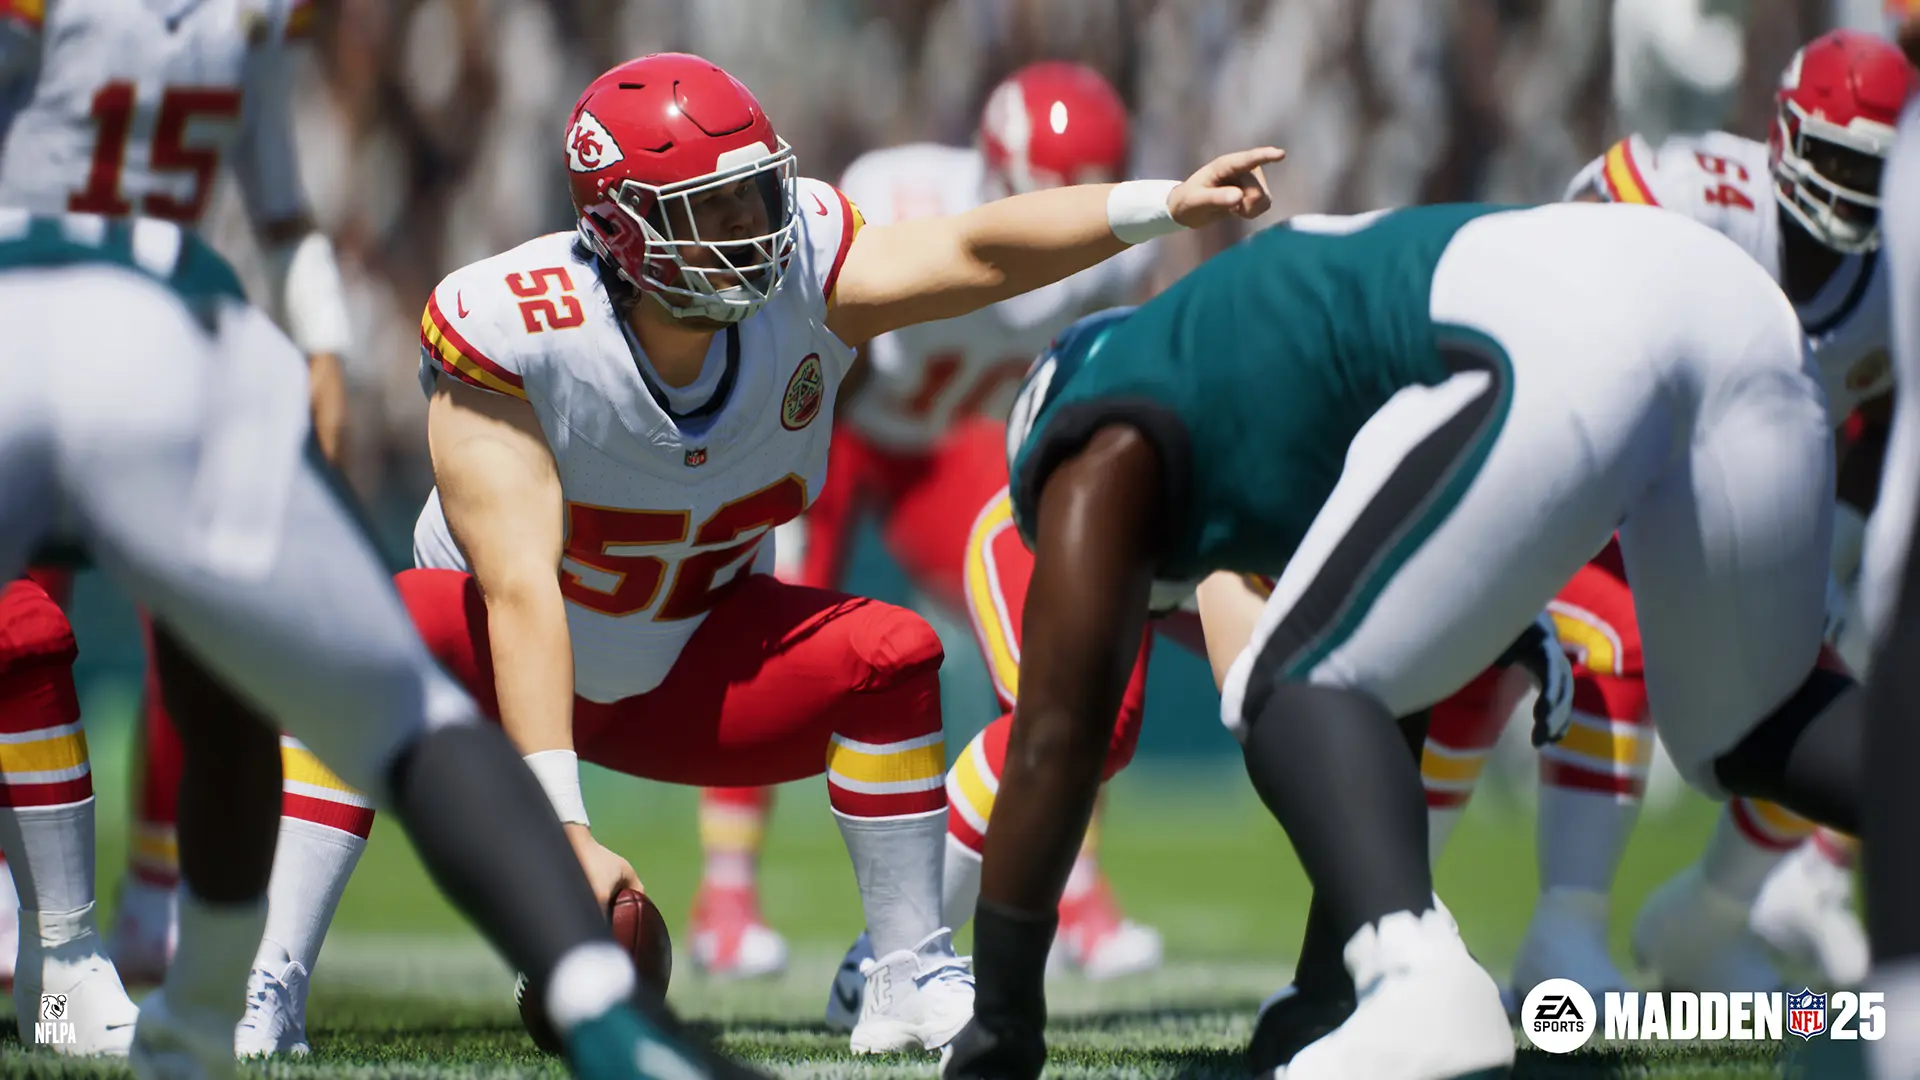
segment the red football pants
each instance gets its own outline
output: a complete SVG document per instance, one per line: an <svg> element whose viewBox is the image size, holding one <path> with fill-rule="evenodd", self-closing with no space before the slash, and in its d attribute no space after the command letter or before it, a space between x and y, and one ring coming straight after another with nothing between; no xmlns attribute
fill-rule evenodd
<svg viewBox="0 0 1920 1080"><path fill-rule="evenodd" d="M933 811L945 806L938 671L944 655L933 629L911 612L873 600L783 583L753 574L725 590L661 684L652 691L606 704L574 698L574 746L580 758L629 775L689 785L769 785L828 773L832 804L849 816L880 817ZM399 573L396 585L430 651L470 690L487 716L499 718L485 604L470 574L426 568Z"/></svg>

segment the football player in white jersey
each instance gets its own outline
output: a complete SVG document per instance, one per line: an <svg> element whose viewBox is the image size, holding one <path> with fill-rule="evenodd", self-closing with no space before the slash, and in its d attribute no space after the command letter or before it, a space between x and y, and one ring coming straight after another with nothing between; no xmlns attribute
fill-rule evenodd
<svg viewBox="0 0 1920 1080"><path fill-rule="evenodd" d="M975 518L1005 484L1004 419L1014 385L1051 336L1081 314L1127 302L1150 264L1151 247L1142 245L1061 281L957 318L902 328L866 344L859 390L847 393L832 439L833 470L807 514L779 530L781 577L815 588L839 589L858 530L869 515L877 518L888 549L919 593L954 615L972 609L963 582L963 556ZM1050 60L1017 70L988 96L974 148L920 142L871 152L852 163L839 185L872 226L958 213L1007 195L1120 178L1128 164L1129 122L1122 99L1098 72L1078 64ZM694 961L710 973L737 976L768 974L784 966L785 942L760 919L754 875L770 789L730 788L704 791L700 813L706 872L692 918ZM1124 918L1098 869L1093 829L1062 908L1062 958L1093 977L1109 977L1154 967L1161 953L1158 933ZM948 891L977 864L981 834L968 823L950 782ZM829 1009L829 1024L851 1024L857 1013L857 957ZM997 673L1010 662L988 652L989 667ZM998 774L996 753L984 782Z"/></svg>
<svg viewBox="0 0 1920 1080"><path fill-rule="evenodd" d="M242 690L395 812L436 880L512 963L538 975L578 1076L726 1078L746 1072L677 1042L667 1016L636 1001L636 973L610 931L539 785L509 745L425 651L375 553L325 470L309 452L308 391L297 348L246 300L230 267L197 238L166 221L110 222L96 215L37 216L0 209L0 382L0 572L16 573L36 548L84 552L149 607L213 674ZM161 987L143 1001L131 1054L136 1075L169 1080L211 1080L237 1076L233 1039L250 962L263 929L280 788L278 738L272 728L226 710L182 712L186 757L180 950ZM66 1000L69 1022L89 1003Z"/></svg>
<svg viewBox="0 0 1920 1080"><path fill-rule="evenodd" d="M1720 133L1669 140L1655 148L1636 135L1615 145L1574 179L1570 198L1658 205L1685 214L1734 239L1781 283L1801 318L1836 422L1861 408L1881 409L1891 388L1889 276L1879 253L1878 190L1900 107L1920 84L1920 76L1892 44L1872 34L1842 30L1823 35L1796 54L1777 93L1778 117L1769 144ZM1575 724L1566 738L1543 749L1541 806L1542 896L1516 964L1513 991L1519 996L1546 977L1573 977L1596 992L1629 986L1607 950L1607 898L1643 791L1651 740L1633 605L1612 546L1562 591L1553 609L1561 636L1578 663ZM1634 926L1635 958L1672 987L1695 989L1776 989L1779 979L1759 936L1850 986L1866 974L1866 943L1851 905L1852 842L1760 799L1731 800L1702 859L1651 897ZM1505 719L1488 676L1436 711L1424 765L1437 853ZM1863 507L1842 503L1837 516L1834 576L1850 586L1859 565ZM1878 462L1857 451L1842 467L1842 491L1870 507Z"/></svg>
<svg viewBox="0 0 1920 1080"><path fill-rule="evenodd" d="M1884 183L1886 248L1894 297L1894 352L1898 370L1897 405L1883 493L1870 523L1863 562L1862 612L1878 642L1878 660L1869 679L1867 705L1867 795L1862 822L1864 835L1863 886L1874 968L1866 985L1885 992L1889 1017L1920 1016L1920 849L1920 788L1912 783L1911 764L1920 753L1916 738L1913 658L1920 653L1920 601L1914 590L1920 582L1912 541L1920 498L1920 357L1920 102L1917 98L1904 113ZM1884 1039L1874 1042L1829 1042L1827 1050L1858 1053L1868 1059L1852 1068L1829 1068L1805 1075L1831 1075L1842 1080L1909 1080L1920 1076L1920 1025L1889 1025ZM1900 36L1910 58L1920 59L1920 4L1896 6L1911 9Z"/></svg>
<svg viewBox="0 0 1920 1080"><path fill-rule="evenodd" d="M309 33L316 5L309 0L9 0L0 4L0 203L46 213L141 214L195 227L201 220L221 166L233 169L271 270L272 308L308 357L316 435L329 453L337 448L346 396L338 359L349 343L344 301L330 244L313 226L301 191L291 143L287 51ZM0 814L33 839L29 851L86 851L22 873L38 894L21 897L28 927L54 919L92 926L92 785L72 687L73 636L62 611L68 575L45 569L0 594L0 710L8 743L25 749L0 756L7 792ZM128 981L156 982L172 953L177 862L173 822L181 752L150 659L144 713L137 817L111 950ZM365 802L288 740L289 787L321 793L314 799L290 790L284 851L309 853L295 862L357 857L364 835ZM42 977L24 970L40 963L44 932L21 942L22 971L16 993L31 993ZM261 986L302 979L280 950L265 947ZM245 1024L236 1037L252 1050L276 1049ZM91 931L60 949L99 949ZM76 1009L84 1028L112 1009ZM297 928L276 926L269 939L299 939ZM0 962L11 972L16 950L0 943ZM72 912L47 910L54 897L79 906ZM124 1041L108 1039L101 1049L124 1049ZM300 881L282 881L278 891L304 887Z"/></svg>
<svg viewBox="0 0 1920 1080"><path fill-rule="evenodd" d="M637 776L696 785L768 785L827 773L830 800L850 852L877 958L866 965L868 994L850 1042L857 1052L940 1047L971 1015L972 980L939 920L946 815L936 635L917 615L880 603L776 581L766 535L804 510L825 479L834 400L858 345L906 324L956 316L1067 276L1153 236L1267 208L1259 166L1282 155L1269 147L1221 157L1185 182L1141 181L1034 192L956 215L865 229L855 206L833 186L798 177L793 154L745 86L700 57L661 53L621 64L590 84L571 115L564 148L579 225L453 272L434 290L422 319L422 370L437 487L415 528L416 569L399 575L400 590L431 649L503 723L545 784L601 897L634 880L633 867L592 838L577 776L580 758Z"/></svg>

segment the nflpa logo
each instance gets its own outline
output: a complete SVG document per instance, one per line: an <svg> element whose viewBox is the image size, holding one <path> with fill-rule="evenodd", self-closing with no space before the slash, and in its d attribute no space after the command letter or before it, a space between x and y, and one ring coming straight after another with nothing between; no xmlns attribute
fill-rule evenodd
<svg viewBox="0 0 1920 1080"><path fill-rule="evenodd" d="M708 456L708 450L704 447L686 449L684 459L685 465L689 467L697 467L705 464Z"/></svg>

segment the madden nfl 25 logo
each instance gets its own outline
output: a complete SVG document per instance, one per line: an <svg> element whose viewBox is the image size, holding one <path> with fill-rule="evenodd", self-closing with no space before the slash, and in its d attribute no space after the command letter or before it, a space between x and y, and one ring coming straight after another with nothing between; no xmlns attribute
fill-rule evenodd
<svg viewBox="0 0 1920 1080"><path fill-rule="evenodd" d="M1740 992L1606 992L1601 1010L1586 989L1570 979L1551 979L1533 988L1522 1005L1522 1029L1533 1046L1558 1055L1579 1050L1601 1032L1607 1041L1781 1041L1790 1035L1809 1041L1822 1034L1833 1040L1877 1040L1885 1036L1888 1019L1882 992L1859 991L1813 992L1809 987L1794 993Z"/></svg>

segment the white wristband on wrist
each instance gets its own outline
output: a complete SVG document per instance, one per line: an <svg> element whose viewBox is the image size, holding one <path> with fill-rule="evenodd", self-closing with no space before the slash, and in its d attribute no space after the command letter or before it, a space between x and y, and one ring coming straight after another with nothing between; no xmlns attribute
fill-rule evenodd
<svg viewBox="0 0 1920 1080"><path fill-rule="evenodd" d="M269 253L269 260L279 281L283 319L289 336L303 352L340 354L349 350L352 340L344 288L332 245L324 234L314 231Z"/></svg>
<svg viewBox="0 0 1920 1080"><path fill-rule="evenodd" d="M525 756L524 761L542 787L561 822L567 824L589 825L579 778L577 752L570 750L548 750Z"/></svg>
<svg viewBox="0 0 1920 1080"><path fill-rule="evenodd" d="M1183 229L1174 219L1168 204L1172 192L1180 182L1163 180L1136 180L1119 183L1111 190L1107 205L1107 211L1110 228L1116 238L1127 244L1138 244Z"/></svg>

